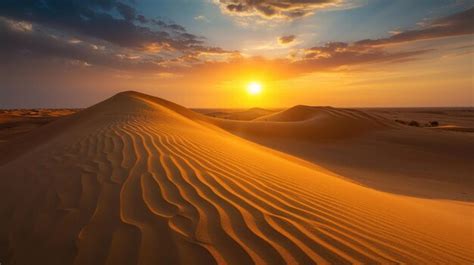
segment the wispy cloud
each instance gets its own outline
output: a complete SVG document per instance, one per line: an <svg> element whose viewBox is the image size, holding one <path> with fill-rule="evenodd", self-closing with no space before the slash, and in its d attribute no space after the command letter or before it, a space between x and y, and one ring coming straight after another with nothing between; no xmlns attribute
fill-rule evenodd
<svg viewBox="0 0 474 265"><path fill-rule="evenodd" d="M386 38L361 40L355 44L360 45L386 45L422 40L439 38L472 34L474 34L474 7L467 10L445 17L429 21L424 21L420 26L420 28L411 30L394 32L392 36Z"/></svg>
<svg viewBox="0 0 474 265"><path fill-rule="evenodd" d="M199 21L200 21L208 23L211 21L205 16L203 15L197 15L199 16L195 16L194 19L194 20Z"/></svg>

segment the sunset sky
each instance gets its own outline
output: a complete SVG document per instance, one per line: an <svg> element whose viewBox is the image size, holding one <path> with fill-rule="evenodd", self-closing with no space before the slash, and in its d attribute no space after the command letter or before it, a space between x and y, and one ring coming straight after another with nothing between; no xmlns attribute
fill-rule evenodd
<svg viewBox="0 0 474 265"><path fill-rule="evenodd" d="M204 0L1 0L0 5L0 108L61 107L86 107L124 90L134 90L164 98L188 107L288 107L299 104L357 107L402 106L472 106L474 101L473 90L474 15L473 2L469 0ZM261 83L262 93L248 94L247 85L253 82Z"/></svg>

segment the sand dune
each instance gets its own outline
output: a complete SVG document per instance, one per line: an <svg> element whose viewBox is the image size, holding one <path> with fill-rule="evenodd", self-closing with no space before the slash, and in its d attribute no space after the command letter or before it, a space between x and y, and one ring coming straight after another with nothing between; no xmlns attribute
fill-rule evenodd
<svg viewBox="0 0 474 265"><path fill-rule="evenodd" d="M328 107L297 106L286 110L265 116L249 122L212 119L212 123L226 130L257 143L297 156L338 174L344 178L380 190L411 196L467 201L474 202L474 180L472 176L474 160L472 153L474 149L474 135L467 133L458 133L432 128L418 128L400 124L376 111L368 111L352 109L339 109Z"/></svg>
<svg viewBox="0 0 474 265"><path fill-rule="evenodd" d="M225 119L236 120L243 120L248 121L257 119L257 118L271 114L275 112L274 110L270 110L261 108L249 108L251 109L243 110L224 110L226 109L220 110L206 111L206 109L197 109L196 111L207 115L212 117Z"/></svg>
<svg viewBox="0 0 474 265"><path fill-rule="evenodd" d="M119 94L90 108L42 127L0 146L0 262L7 264L316 264L382 263L437 264L469 264L474 261L473 208L472 203L422 199L381 192L355 184L293 157L276 152L230 134L216 126L249 130L243 122L221 124L170 102L133 92ZM358 112L346 112L325 108L316 116L295 121L303 128L308 128L329 140L331 135L320 128L336 133L335 138L350 137L395 126L383 119L374 119ZM275 136L291 134L286 122L272 122L272 129L283 130ZM314 135L301 133L309 139L314 139ZM263 134L265 129L257 128L255 132ZM267 122L255 122L264 126L269 126ZM266 131L273 138L272 131Z"/></svg>
<svg viewBox="0 0 474 265"><path fill-rule="evenodd" d="M266 138L273 137L290 137L294 139L305 140L324 141L328 139L343 138L358 135L365 132L377 130L389 127L399 127L400 125L385 118L369 115L364 112L356 110L344 110L327 107L296 106L289 109L258 118L251 122L224 120L212 120L211 122L227 130L247 135L262 136Z"/></svg>

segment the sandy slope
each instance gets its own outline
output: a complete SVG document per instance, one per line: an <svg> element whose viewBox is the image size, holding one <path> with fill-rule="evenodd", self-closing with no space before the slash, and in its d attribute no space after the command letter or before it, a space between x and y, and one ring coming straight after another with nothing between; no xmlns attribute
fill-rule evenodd
<svg viewBox="0 0 474 265"><path fill-rule="evenodd" d="M330 170L349 180L380 190L406 195L428 198L436 198L474 202L474 150L474 134L443 131L430 128L417 128L400 124L374 112L352 109L340 109L324 107L297 106L248 122L213 119L211 122L233 133L258 143L299 157Z"/></svg>
<svg viewBox="0 0 474 265"><path fill-rule="evenodd" d="M469 264L474 261L472 204L411 198L380 192L348 182L300 161L238 138L206 122L205 118L169 102L128 91L86 110L35 130L30 134L0 146L0 263L5 264L296 264L390 263Z"/></svg>

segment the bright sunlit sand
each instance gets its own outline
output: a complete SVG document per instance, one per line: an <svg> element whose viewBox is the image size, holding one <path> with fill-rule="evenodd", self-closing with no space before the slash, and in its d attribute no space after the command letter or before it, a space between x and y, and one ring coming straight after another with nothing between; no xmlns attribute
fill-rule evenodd
<svg viewBox="0 0 474 265"><path fill-rule="evenodd" d="M370 264L474 264L474 115L473 98L474 10L473 1L309 0L156 0L152 1L136 0L14 0L0 3L0 265L255 265Z"/></svg>

